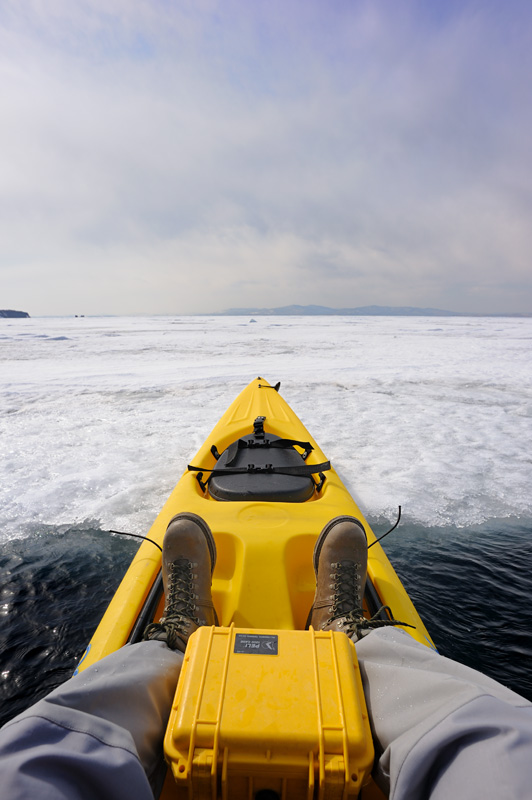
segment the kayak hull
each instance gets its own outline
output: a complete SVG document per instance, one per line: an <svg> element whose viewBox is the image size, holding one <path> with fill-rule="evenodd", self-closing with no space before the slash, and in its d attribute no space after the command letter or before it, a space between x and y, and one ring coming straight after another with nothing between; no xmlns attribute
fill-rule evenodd
<svg viewBox="0 0 532 800"><path fill-rule="evenodd" d="M404 629L415 639L429 646L434 646L425 627L380 544L376 543L374 533L333 467L326 471L324 485L305 502L273 502L253 500L221 501L214 499L204 486L206 478L217 464L212 445L220 454L234 442L250 433L257 417L265 417L264 432L284 438L308 442L314 447L305 463L315 466L326 461L326 456L278 391L260 377L247 386L226 411L190 464L205 471L203 475L187 470L182 476L149 531L148 537L161 546L168 523L178 513L191 512L204 518L212 532L217 546L217 559L213 577L213 600L221 625L260 629L299 630L304 629L315 591L313 552L317 537L328 522L338 516L353 516L363 524L368 540L368 587L376 603L390 607L394 617L412 626ZM139 640L143 626L162 611L161 552L154 544L146 540L140 547L93 637L78 670L82 670L130 641Z"/></svg>

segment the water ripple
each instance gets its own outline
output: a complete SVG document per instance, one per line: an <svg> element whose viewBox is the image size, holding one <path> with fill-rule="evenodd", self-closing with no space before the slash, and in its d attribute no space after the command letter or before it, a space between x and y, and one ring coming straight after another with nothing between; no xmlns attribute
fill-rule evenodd
<svg viewBox="0 0 532 800"><path fill-rule="evenodd" d="M529 567L532 554L532 521L493 521L473 528L426 528L416 525L406 525L383 543L392 562L442 654L482 671L532 701L532 675L525 665L532 660L532 608L529 601L531 585Z"/></svg>

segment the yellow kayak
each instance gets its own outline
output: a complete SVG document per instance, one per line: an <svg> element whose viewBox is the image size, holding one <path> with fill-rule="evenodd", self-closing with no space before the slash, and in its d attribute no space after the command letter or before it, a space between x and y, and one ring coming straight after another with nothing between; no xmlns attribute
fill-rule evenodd
<svg viewBox="0 0 532 800"><path fill-rule="evenodd" d="M407 632L422 644L433 647L429 634L383 550L364 517L323 452L275 387L260 377L250 383L232 403L183 474L157 518L138 551L98 627L78 668L79 672L129 642L139 641L147 624L161 615L163 606L160 549L168 522L179 512L191 512L205 519L216 541L217 560L213 578L213 599L220 627L194 633L188 648L171 724L184 724L182 706L190 703L192 666L194 659L214 659L218 647L224 688L229 686L233 668L237 677L244 661L222 654L240 652L233 644L240 635L249 647L275 639L288 660L281 675L266 671L279 668L281 661L257 655L250 661L254 684L279 685L279 692L291 693L286 675L308 649L316 665L316 691L323 693L330 671L345 669L337 664L343 659L353 663L356 674L356 656L351 642L344 655L344 634L326 635L304 630L315 592L313 552L317 537L328 522L338 516L356 517L365 528L369 547L365 613L403 621ZM249 788L253 784L228 784L228 745L220 755L208 756L219 764L201 768L211 776L205 786L191 783L192 764L198 755L175 756L176 791L167 780L164 796L247 797L356 797L363 788L361 797L380 796L369 777L370 763L358 774L348 770L341 789L330 790L334 757L326 754L326 740L333 735L325 732L313 755L306 752L307 789L303 790L282 782L270 789L257 778L261 791ZM253 775L282 772L275 759L287 761L269 745L264 754L240 758L237 774L248 768ZM347 755L350 721L340 710L344 759L363 759L354 745L351 755ZM301 749L313 751L302 729L296 725L284 753L301 739ZM251 700L247 696L245 713L237 711L234 736L238 739L239 718L244 730ZM360 692L360 677L349 678L342 684ZM170 750L183 747L178 735L167 746L167 758ZM253 758L266 759L269 768L253 766ZM220 690L219 706L225 706L227 688ZM295 775L296 754L285 768ZM363 697L359 701L366 730L367 722ZM260 730L276 726L262 719ZM302 696L299 707L313 705ZM196 649L188 655L194 638L198 638ZM272 704L261 695L261 706ZM323 717L319 700L317 717Z"/></svg>

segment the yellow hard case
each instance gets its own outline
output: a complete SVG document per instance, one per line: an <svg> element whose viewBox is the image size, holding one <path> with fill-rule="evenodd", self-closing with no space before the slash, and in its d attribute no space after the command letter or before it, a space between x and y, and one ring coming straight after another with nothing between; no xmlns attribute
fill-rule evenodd
<svg viewBox="0 0 532 800"><path fill-rule="evenodd" d="M344 633L317 631L262 630L237 628L199 628L189 641L165 739L165 754L173 773L179 798L199 797L211 800L246 800L275 792L279 798L288 800L345 800L356 797L369 778L374 752L355 648Z"/></svg>

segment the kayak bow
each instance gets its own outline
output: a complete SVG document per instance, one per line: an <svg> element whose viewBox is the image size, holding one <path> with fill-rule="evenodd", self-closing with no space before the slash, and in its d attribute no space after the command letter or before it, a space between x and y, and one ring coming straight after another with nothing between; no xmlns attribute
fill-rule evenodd
<svg viewBox="0 0 532 800"><path fill-rule="evenodd" d="M282 632L304 631L315 590L313 551L317 537L328 522L338 516L354 516L364 527L369 542L365 613L404 621L408 634L423 644L434 647L427 630L371 528L323 452L279 393L279 388L258 377L243 390L221 418L177 484L147 535L161 546L168 523L178 512L191 512L205 519L214 536L218 555L212 583L213 600L221 628L245 631L247 636L280 636ZM164 603L161 574L161 552L148 540L141 545L97 629L77 670L81 671L128 642L140 641L146 624L159 617ZM338 796L355 796L353 786ZM177 779L187 769L176 766Z"/></svg>

